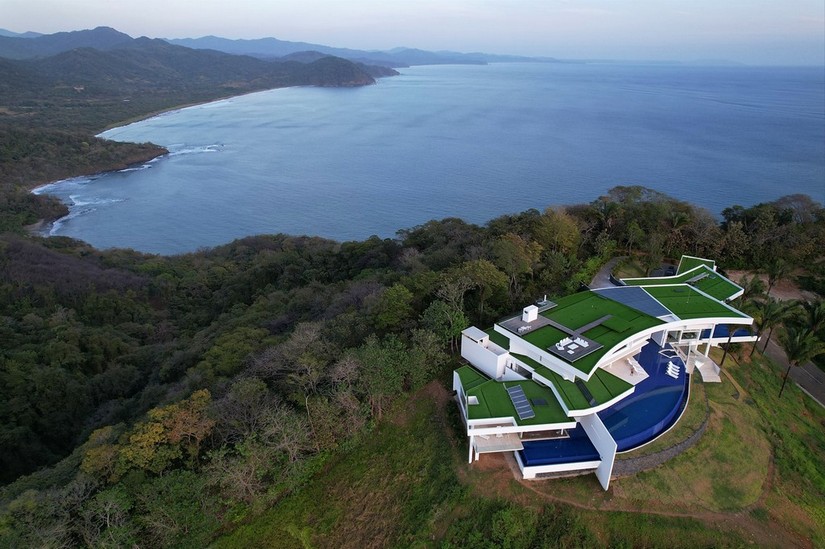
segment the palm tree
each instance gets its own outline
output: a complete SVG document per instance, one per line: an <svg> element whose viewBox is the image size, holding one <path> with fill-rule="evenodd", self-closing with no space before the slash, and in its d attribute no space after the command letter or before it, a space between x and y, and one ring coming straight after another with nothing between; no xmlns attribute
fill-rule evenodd
<svg viewBox="0 0 825 549"><path fill-rule="evenodd" d="M743 289L743 293L740 298L743 308L748 303L752 303L761 299L765 296L765 286L761 278L755 275L750 277L746 275L741 278L739 284Z"/></svg>
<svg viewBox="0 0 825 549"><path fill-rule="evenodd" d="M818 338L809 327L788 326L780 335L779 339L789 363L788 368L783 378L783 382L779 394L780 399L786 383L786 382L792 367L808 362L816 356L825 352L825 342Z"/></svg>
<svg viewBox="0 0 825 549"><path fill-rule="evenodd" d="M785 277L790 271L790 267L782 258L777 258L768 263L765 269L768 279L767 294L769 295L771 290L775 284Z"/></svg>
<svg viewBox="0 0 825 549"><path fill-rule="evenodd" d="M825 325L825 301L818 299L812 302L804 301L801 302L801 306L807 318L807 324L814 333L818 333Z"/></svg>
<svg viewBox="0 0 825 549"><path fill-rule="evenodd" d="M767 300L754 303L755 321L760 334L767 330L767 336L761 353L764 354L771 337L773 331L776 326L787 320L796 307L796 303L786 303L773 298L768 298ZM757 342L754 343L750 356L752 356L757 346Z"/></svg>
<svg viewBox="0 0 825 549"><path fill-rule="evenodd" d="M742 326L739 324L726 324L729 335L728 340L724 347L724 351L723 356L720 362L720 366L723 366L726 358L728 354L731 347L732 338L737 330Z"/></svg>

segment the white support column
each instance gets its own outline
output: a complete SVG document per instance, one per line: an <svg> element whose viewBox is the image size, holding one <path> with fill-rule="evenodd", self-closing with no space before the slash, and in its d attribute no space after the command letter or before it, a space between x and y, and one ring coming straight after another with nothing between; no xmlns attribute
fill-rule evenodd
<svg viewBox="0 0 825 549"><path fill-rule="evenodd" d="M471 464L473 461L474 440L474 435L470 435L469 442L469 463Z"/></svg>
<svg viewBox="0 0 825 549"><path fill-rule="evenodd" d="M608 490L617 449L617 444L602 421L597 414L592 414L581 417L579 421L594 446L598 452L601 460L596 470L596 475L604 490Z"/></svg>

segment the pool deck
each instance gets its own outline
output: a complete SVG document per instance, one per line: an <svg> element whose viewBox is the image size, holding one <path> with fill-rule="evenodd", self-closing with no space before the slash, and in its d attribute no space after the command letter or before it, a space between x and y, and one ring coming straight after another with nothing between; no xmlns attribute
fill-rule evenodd
<svg viewBox="0 0 825 549"><path fill-rule="evenodd" d="M638 358L648 376L644 381L636 385L634 393L631 397L598 414L607 426L622 452L628 451L650 442L672 426L678 418L687 398L688 371L685 364L667 344L664 349L651 341L642 350Z"/></svg>
<svg viewBox="0 0 825 549"><path fill-rule="evenodd" d="M604 368L603 369L613 375L634 386L638 385L650 376L634 357L630 357L624 360L615 362Z"/></svg>
<svg viewBox="0 0 825 549"><path fill-rule="evenodd" d="M638 360L620 361L607 371L625 381L634 385L635 390L631 397L603 411L598 414L618 444L619 451L626 452L645 444L656 438L671 427L678 418L686 403L687 395L688 373L684 363L668 345L663 349L651 341L643 348ZM521 457L526 466L531 466L593 460L595 450L581 427L569 431L570 437L550 440L525 442Z"/></svg>

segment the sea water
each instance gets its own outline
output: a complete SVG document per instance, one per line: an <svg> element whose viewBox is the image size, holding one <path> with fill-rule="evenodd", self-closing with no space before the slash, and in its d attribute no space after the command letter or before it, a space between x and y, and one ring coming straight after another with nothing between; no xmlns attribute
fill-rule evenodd
<svg viewBox="0 0 825 549"><path fill-rule="evenodd" d="M476 223L531 208L590 202L615 185L642 185L701 206L718 216L723 208L736 204L749 205L800 192L825 202L825 71L821 68L646 66L582 64L496 64L484 66L428 66L403 69L400 76L380 80L378 85L354 89L288 88L257 93L183 109L102 133L102 138L160 144L172 151L166 156L128 170L54 183L36 191L57 195L70 206L71 213L52 227L50 233L80 238L100 248L121 247L166 254L187 252L259 233L310 234L341 240L394 236L396 231L444 217L458 217Z"/></svg>

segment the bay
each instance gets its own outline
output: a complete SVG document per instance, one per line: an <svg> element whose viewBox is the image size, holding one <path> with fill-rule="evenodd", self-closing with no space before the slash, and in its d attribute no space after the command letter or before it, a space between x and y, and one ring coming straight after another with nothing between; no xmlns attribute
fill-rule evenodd
<svg viewBox="0 0 825 549"><path fill-rule="evenodd" d="M590 202L615 185L643 185L706 208L716 215L732 204L750 205L799 192L825 202L825 73L822 68L647 66L572 64L498 64L485 66L426 66L403 69L403 75L382 80L376 85L357 89L291 88L267 91L191 107L104 132L101 137L125 141L150 141L167 147L171 154L130 170L58 182L37 190L58 196L71 207L69 216L53 224L49 233L80 238L99 248L122 247L172 255L224 243L247 235L267 233L308 234L343 240L393 236L397 230L449 216L481 224L502 214L556 205Z"/></svg>

